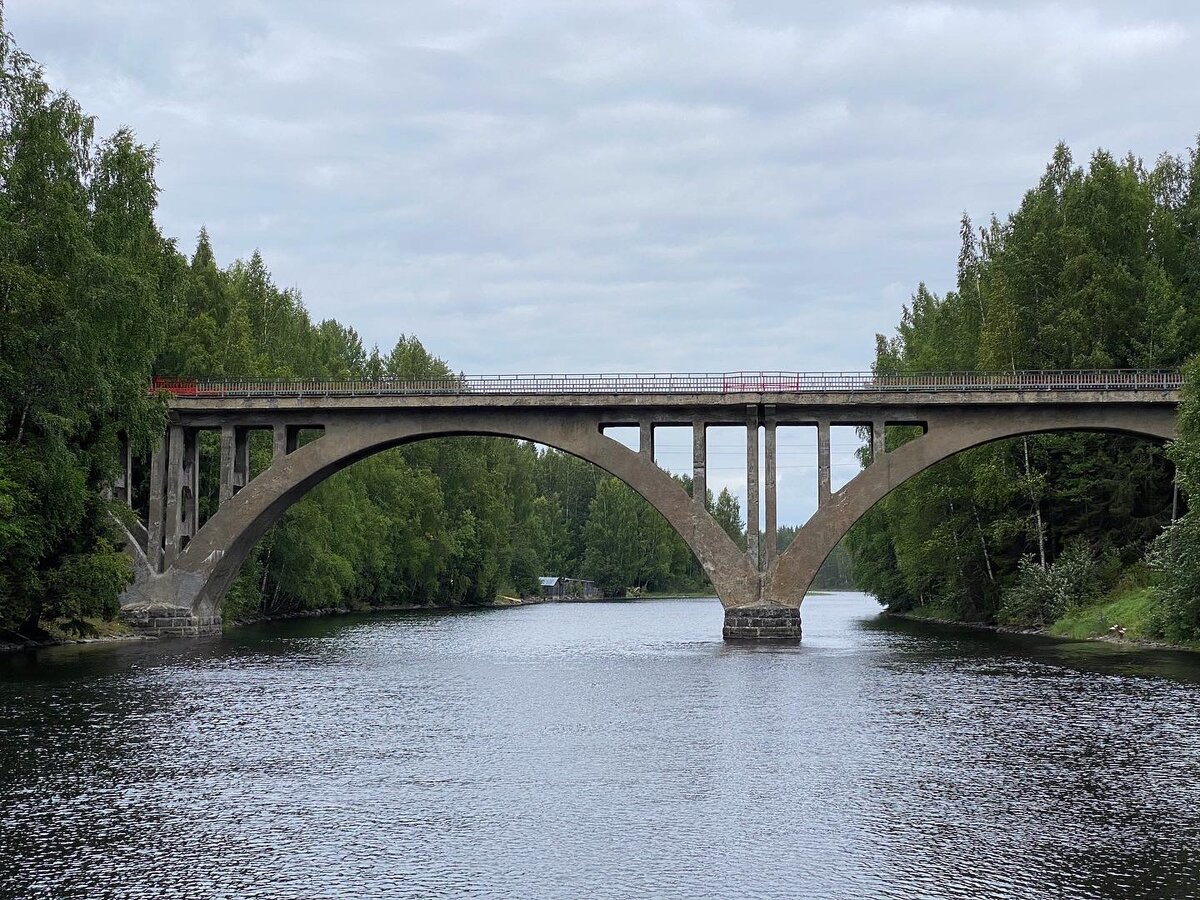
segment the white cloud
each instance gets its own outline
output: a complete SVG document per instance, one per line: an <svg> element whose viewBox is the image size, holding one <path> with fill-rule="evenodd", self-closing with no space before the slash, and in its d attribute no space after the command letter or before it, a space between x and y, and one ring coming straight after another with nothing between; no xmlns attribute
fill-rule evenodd
<svg viewBox="0 0 1200 900"><path fill-rule="evenodd" d="M1193 95L1200 68L1194 45L1199 11L1184 2L1093 0L1070 2L797 4L687 0L568 5L540 0L442 0L421 4L159 0L7 0L6 23L22 46L45 63L52 82L77 96L106 133L126 123L160 149L161 223L186 248L205 224L223 261L261 249L280 284L300 286L314 316L342 318L384 348L411 332L462 371L589 370L857 369L869 364L876 331L890 331L906 298L920 280L943 292L953 278L959 215L1005 214L1036 179L1057 140L1067 139L1081 160L1099 145L1148 157L1185 148L1200 128Z"/></svg>

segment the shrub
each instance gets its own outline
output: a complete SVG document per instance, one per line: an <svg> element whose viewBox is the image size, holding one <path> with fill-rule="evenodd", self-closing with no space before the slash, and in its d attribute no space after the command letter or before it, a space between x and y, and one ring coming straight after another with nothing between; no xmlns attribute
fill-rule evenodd
<svg viewBox="0 0 1200 900"><path fill-rule="evenodd" d="M1043 627L1069 611L1096 601L1106 588L1106 572L1111 567L1099 564L1085 543L1077 540L1066 547L1052 565L1044 569L1028 555L1019 562L1016 581L1003 593L997 619L1006 624Z"/></svg>

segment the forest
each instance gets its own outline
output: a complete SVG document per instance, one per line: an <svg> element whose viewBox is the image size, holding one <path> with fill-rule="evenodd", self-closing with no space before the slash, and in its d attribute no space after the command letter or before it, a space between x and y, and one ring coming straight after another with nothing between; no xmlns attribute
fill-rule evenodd
<svg viewBox="0 0 1200 900"><path fill-rule="evenodd" d="M1180 439L1165 450L1131 438L1069 434L1010 440L963 453L910 481L871 511L830 561L818 587L854 582L896 611L937 610L965 620L1044 626L1119 589L1137 590L1149 610L1147 632L1180 642L1200 638L1200 521L1186 502L1200 487L1200 363L1189 362L1200 337L1200 169L1196 153L1161 157L1153 167L1098 151L1081 167L1062 145L1013 215L978 229L964 215L956 287L940 296L919 286L892 337L878 337L874 369L884 373L983 369L1187 367ZM115 507L106 498L122 433L145 455L165 425L165 403L147 389L152 376L297 378L420 377L454 373L412 334L398 334L391 349L368 348L351 326L331 320L313 322L298 290L278 288L260 254L221 267L204 230L188 254L156 226L156 154L126 129L100 139L93 121L68 94L50 89L40 68L4 33L0 43L0 629L35 636L45 623L112 619L130 572ZM488 603L500 593L532 591L543 573L592 578L606 591L703 591L709 586L697 562L662 517L619 481L568 455L508 439L460 438L424 442L378 454L329 479L295 505L249 558L224 607L228 619L280 615L317 608ZM722 528L745 546L745 528L736 498L724 492L706 501ZM215 496L205 496L201 515L215 509ZM796 529L780 528L781 548ZM260 468L270 450L254 448Z"/></svg>
<svg viewBox="0 0 1200 900"><path fill-rule="evenodd" d="M978 228L963 215L956 287L940 296L921 285L905 308L893 337L878 336L874 370L881 373L1050 369L1187 369L1179 440L1165 450L1137 438L1105 434L1052 434L997 442L958 454L903 484L862 519L848 537L856 583L896 611L928 610L952 619L1023 626L1046 626L1109 595L1138 595L1147 636L1182 641L1200 638L1200 591L1196 591L1198 525L1186 502L1200 483L1195 362L1187 365L1200 345L1200 159L1195 149L1184 158L1165 154L1149 169L1131 155L1121 159L1099 150L1081 167L1060 144L1041 178L1010 216ZM887 435L891 447L913 436L898 428Z"/></svg>
<svg viewBox="0 0 1200 900"><path fill-rule="evenodd" d="M113 504L105 500L122 432L144 455L165 425L165 402L148 391L152 375L338 379L448 375L453 371L411 335L400 334L387 352L366 348L354 329L333 320L312 322L298 291L278 288L259 253L222 269L203 230L189 256L155 226L155 154L126 130L97 140L93 122L69 95L50 90L39 67L5 36L2 52L0 159L0 600L0 629L36 635L40 622L112 618L130 573ZM487 603L501 592L533 592L539 574L591 577L606 591L705 591L708 581L685 544L659 515L625 485L572 456L506 439L460 438L424 442L381 453L329 479L294 506L248 560L224 607L228 618L272 616L315 608ZM735 539L745 542L738 501L726 491L707 500L715 517ZM202 518L217 508L211 477L201 503ZM257 468L264 467L270 448L251 447ZM215 463L214 445L201 458Z"/></svg>

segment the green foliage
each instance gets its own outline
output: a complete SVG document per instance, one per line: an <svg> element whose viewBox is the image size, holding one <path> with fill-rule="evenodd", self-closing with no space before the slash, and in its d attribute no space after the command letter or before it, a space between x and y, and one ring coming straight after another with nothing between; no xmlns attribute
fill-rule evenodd
<svg viewBox="0 0 1200 900"><path fill-rule="evenodd" d="M1004 592L997 618L1005 624L1042 627L1066 614L1095 602L1107 586L1103 572L1085 543L1077 541L1065 548L1052 565L1044 568L1027 555L1019 561L1017 577Z"/></svg>
<svg viewBox="0 0 1200 900"><path fill-rule="evenodd" d="M624 484L607 476L601 480L590 504L584 531L584 550L582 570L608 595L623 596L628 588L653 591L697 589L704 581L698 567L687 548L661 515ZM739 515L736 501L726 493L726 510L735 518Z"/></svg>
<svg viewBox="0 0 1200 900"><path fill-rule="evenodd" d="M740 504L727 488L723 488L710 510L715 521L741 549L745 549L747 544L745 530L745 524L741 518Z"/></svg>
<svg viewBox="0 0 1200 900"><path fill-rule="evenodd" d="M1124 630L1125 639L1143 640L1161 637L1162 633L1158 623L1161 611L1161 598L1153 586L1119 585L1095 603L1070 610L1053 623L1048 630L1055 636L1083 639L1107 636L1115 625Z"/></svg>
<svg viewBox="0 0 1200 900"><path fill-rule="evenodd" d="M0 466L0 627L35 628L40 617L57 613L73 617L111 610L126 573L105 543L110 517L100 492L115 468L118 432L143 441L162 428L164 410L146 394L146 375L164 332L160 288L165 245L152 220L157 195L153 151L137 144L126 130L97 142L92 121L68 95L50 91L39 67L2 34L0 42Z"/></svg>
<svg viewBox="0 0 1200 900"><path fill-rule="evenodd" d="M108 619L115 617L118 612L117 596L133 579L132 565L128 556L101 541L94 552L63 557L61 564L47 575L49 601L41 614L48 618L63 618L77 622L89 617Z"/></svg>
<svg viewBox="0 0 1200 900"><path fill-rule="evenodd" d="M1155 540L1148 555L1149 562L1160 576L1158 593L1162 604L1153 619L1154 631L1173 641L1200 641L1200 509L1193 508L1169 527ZM1200 355L1190 359L1184 370L1185 381L1178 423L1178 439L1169 446L1168 455L1175 464L1179 485L1191 497L1200 496ZM1199 214L1192 221L1196 226Z"/></svg>
<svg viewBox="0 0 1200 900"><path fill-rule="evenodd" d="M978 232L964 215L956 288L939 297L921 285L904 311L894 337L878 337L875 370L884 374L928 371L1167 367L1178 366L1200 335L1200 171L1195 151L1184 160L1165 156L1149 171L1138 160L1096 152L1085 169L1074 164L1067 148L1059 146L1040 181L1005 222L994 219ZM1173 513L1172 465L1159 449L1136 439L1111 435L1042 434L983 446L944 461L895 490L856 526L847 541L855 560L855 580L896 610L930 605L953 609L959 619L1046 622L1065 601L1063 582L1071 565L1084 559L1071 547L1087 545L1106 570L1136 563ZM889 450L912 435L888 432ZM1176 462L1191 450L1177 446Z"/></svg>
<svg viewBox="0 0 1200 900"><path fill-rule="evenodd" d="M1200 640L1200 520L1192 510L1185 517L1168 527L1154 543L1149 554L1150 564L1162 576L1158 592L1160 604L1152 621L1153 632L1173 641L1179 642Z"/></svg>

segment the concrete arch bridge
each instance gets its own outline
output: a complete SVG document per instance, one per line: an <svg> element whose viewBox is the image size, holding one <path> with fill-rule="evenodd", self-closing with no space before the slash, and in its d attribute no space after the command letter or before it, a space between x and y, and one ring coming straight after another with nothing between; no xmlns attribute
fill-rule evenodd
<svg viewBox="0 0 1200 900"><path fill-rule="evenodd" d="M800 639L800 605L821 563L854 523L888 492L931 465L966 449L1004 438L1051 431L1085 430L1136 435L1162 442L1175 437L1180 373L1112 370L887 376L868 373L763 373L464 377L421 381L297 382L158 380L153 389L169 392L169 427L151 456L149 519L131 543L138 578L122 598L123 614L139 628L161 634L192 635L219 632L222 599L252 547L293 503L322 480L362 458L391 447L434 437L478 435L518 438L554 447L588 461L627 483L662 514L698 557L725 608L725 639ZM745 426L747 438L747 522L760 522L760 492L766 516L763 553L756 528L748 528L748 550L740 550L705 509L708 426ZM817 428L818 508L784 553L776 553L777 428L796 425ZM840 425L860 426L871 432L869 464L836 493L831 488L830 427ZM692 496L654 462L655 428L690 425L693 435ZM220 506L200 525L200 431L220 432ZM249 461L250 434L259 429L273 434L273 459L266 469L252 478ZM892 425L919 426L923 434L887 452L884 431ZM640 447L632 449L603 433L607 427L638 427ZM113 491L128 502L132 495L131 453L125 448L125 469ZM760 436L764 446L764 471L760 472Z"/></svg>

